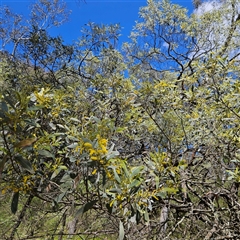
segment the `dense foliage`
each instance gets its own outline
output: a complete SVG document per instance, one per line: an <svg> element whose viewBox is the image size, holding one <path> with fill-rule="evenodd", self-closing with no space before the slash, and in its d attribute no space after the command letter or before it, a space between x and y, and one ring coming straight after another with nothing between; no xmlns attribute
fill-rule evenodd
<svg viewBox="0 0 240 240"><path fill-rule="evenodd" d="M141 18L132 31L130 41L120 49L118 45L120 26L114 24L105 26L92 23L86 24L78 41L71 45L64 44L62 38L49 36L48 27L61 25L67 18L66 7L59 1L41 0L32 6L32 12L27 22L5 6L1 9L0 34L2 48L0 64L0 157L0 199L1 203L0 230L1 239L86 239L237 239L240 235L240 213L239 194L240 172L239 168L240 156L240 102L239 62L240 50L240 25L239 0L216 1L211 10L204 11L205 2L199 3L193 14L189 15L185 9L166 0L159 1L149 0L147 6L141 8L139 13Z"/></svg>

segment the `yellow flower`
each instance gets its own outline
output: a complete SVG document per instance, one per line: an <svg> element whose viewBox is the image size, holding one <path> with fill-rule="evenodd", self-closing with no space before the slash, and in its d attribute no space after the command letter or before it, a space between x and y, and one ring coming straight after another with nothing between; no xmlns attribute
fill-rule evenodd
<svg viewBox="0 0 240 240"><path fill-rule="evenodd" d="M84 147L87 149L91 149L92 148L92 144L88 142L86 142L85 144L84 142Z"/></svg>
<svg viewBox="0 0 240 240"><path fill-rule="evenodd" d="M120 195L116 195L118 196L116 197L118 201L122 201L124 197Z"/></svg>
<svg viewBox="0 0 240 240"><path fill-rule="evenodd" d="M48 94L45 93L48 92L48 88L46 91L43 87L40 92L34 92L34 94L37 100L40 105L48 105L51 101L51 100Z"/></svg>
<svg viewBox="0 0 240 240"><path fill-rule="evenodd" d="M110 203L110 207L112 207L115 201L114 198Z"/></svg>
<svg viewBox="0 0 240 240"><path fill-rule="evenodd" d="M116 168L116 172L119 174L121 174L121 170L118 168Z"/></svg>
<svg viewBox="0 0 240 240"><path fill-rule="evenodd" d="M89 152L90 157L91 156L97 153L98 152L94 149L90 149Z"/></svg>
<svg viewBox="0 0 240 240"><path fill-rule="evenodd" d="M107 144L107 139L99 139L98 142L100 146L106 146Z"/></svg>
<svg viewBox="0 0 240 240"><path fill-rule="evenodd" d="M107 177L112 180L113 180L113 175L108 171L106 171Z"/></svg>
<svg viewBox="0 0 240 240"><path fill-rule="evenodd" d="M3 196L6 192L6 188L4 190L3 188L1 192Z"/></svg>
<svg viewBox="0 0 240 240"><path fill-rule="evenodd" d="M92 175L95 175L97 171L97 169L95 169L92 171Z"/></svg>
<svg viewBox="0 0 240 240"><path fill-rule="evenodd" d="M28 176L24 176L23 179L23 183L26 184L27 184L28 178Z"/></svg>
<svg viewBox="0 0 240 240"><path fill-rule="evenodd" d="M102 147L102 149L97 151L99 152L99 153L104 155L105 154L108 152L106 148L107 147Z"/></svg>
<svg viewBox="0 0 240 240"><path fill-rule="evenodd" d="M157 84L154 88L163 87L167 87L170 85L164 81L161 81L161 82Z"/></svg>

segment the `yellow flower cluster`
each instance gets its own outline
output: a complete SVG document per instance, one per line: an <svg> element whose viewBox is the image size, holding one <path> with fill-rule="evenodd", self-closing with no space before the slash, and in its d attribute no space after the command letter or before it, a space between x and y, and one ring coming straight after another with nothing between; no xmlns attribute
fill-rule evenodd
<svg viewBox="0 0 240 240"><path fill-rule="evenodd" d="M17 184L13 182L11 182L8 186L4 186L6 187L2 189L1 193L4 194L8 191L15 192L23 191L25 193L29 192L30 191L31 191L34 186L34 182L32 180L32 175L26 175L22 177L21 182L20 180Z"/></svg>
<svg viewBox="0 0 240 240"><path fill-rule="evenodd" d="M49 106L49 104L51 101L50 95L49 94L45 94L50 90L42 88L40 92L36 92L35 90L34 94L38 103L41 105L45 106L45 107Z"/></svg>
<svg viewBox="0 0 240 240"><path fill-rule="evenodd" d="M153 87L155 88L155 89L163 87L169 87L169 84L167 82L163 81L162 81Z"/></svg>
<svg viewBox="0 0 240 240"><path fill-rule="evenodd" d="M98 135L97 134L97 139L98 143L96 147L93 147L91 143L87 142L83 144L84 150L88 152L91 160L95 161L99 161L102 165L104 163L103 158L107 153L107 139L102 138Z"/></svg>

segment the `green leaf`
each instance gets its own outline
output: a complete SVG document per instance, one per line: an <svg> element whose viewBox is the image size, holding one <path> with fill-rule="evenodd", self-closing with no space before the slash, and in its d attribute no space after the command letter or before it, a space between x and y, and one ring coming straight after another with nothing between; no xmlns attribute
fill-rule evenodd
<svg viewBox="0 0 240 240"><path fill-rule="evenodd" d="M159 187L159 177L156 175L155 177L156 189L160 188Z"/></svg>
<svg viewBox="0 0 240 240"><path fill-rule="evenodd" d="M76 162L77 159L75 157L71 156L69 158L70 163L71 162Z"/></svg>
<svg viewBox="0 0 240 240"><path fill-rule="evenodd" d="M79 217L77 216L82 215L89 210L92 209L95 204L96 204L97 200L92 200L94 201L91 201L83 205L76 213L76 217Z"/></svg>
<svg viewBox="0 0 240 240"><path fill-rule="evenodd" d="M109 190L109 192L114 193L121 193L122 192L121 189L117 188L113 188Z"/></svg>
<svg viewBox="0 0 240 240"><path fill-rule="evenodd" d="M141 214L139 210L137 210L136 215L136 221L138 225L141 219Z"/></svg>
<svg viewBox="0 0 240 240"><path fill-rule="evenodd" d="M121 183L121 180L118 174L119 173L117 173L115 168L113 168L114 176L117 182L120 183Z"/></svg>
<svg viewBox="0 0 240 240"><path fill-rule="evenodd" d="M12 102L12 97L10 97L6 95L4 95L4 100L14 109L15 109L15 105L13 101Z"/></svg>
<svg viewBox="0 0 240 240"><path fill-rule="evenodd" d="M55 159L55 156L50 152L46 150L38 150L38 154L44 157Z"/></svg>
<svg viewBox="0 0 240 240"><path fill-rule="evenodd" d="M44 106L40 105L36 105L38 106L33 106L28 108L29 111L37 111L44 108Z"/></svg>
<svg viewBox="0 0 240 240"><path fill-rule="evenodd" d="M144 220L148 223L149 222L149 218L148 209L146 207L144 214Z"/></svg>
<svg viewBox="0 0 240 240"><path fill-rule="evenodd" d="M132 187L130 193L130 195L134 194L139 190L140 186L140 185L136 187Z"/></svg>
<svg viewBox="0 0 240 240"><path fill-rule="evenodd" d="M32 164L27 160L22 157L21 155L16 155L18 156L15 156L16 161L20 164L22 168L26 169L28 171L33 174L34 172L33 167L32 169Z"/></svg>
<svg viewBox="0 0 240 240"><path fill-rule="evenodd" d="M60 124L56 124L58 127L68 131L70 131L70 130L66 125L64 126Z"/></svg>
<svg viewBox="0 0 240 240"><path fill-rule="evenodd" d="M129 188L138 187L141 183L142 182L136 179L134 179L130 185Z"/></svg>
<svg viewBox="0 0 240 240"><path fill-rule="evenodd" d="M67 146L68 148L73 149L77 147L78 145L78 143L76 142L74 143L73 143Z"/></svg>
<svg viewBox="0 0 240 240"><path fill-rule="evenodd" d="M4 112L2 113L8 112L8 107L6 103L7 102L1 102L0 104L0 108L1 112Z"/></svg>
<svg viewBox="0 0 240 240"><path fill-rule="evenodd" d="M54 200L55 202L59 203L66 194L66 191L63 192L57 196Z"/></svg>
<svg viewBox="0 0 240 240"><path fill-rule="evenodd" d="M58 167L53 173L50 179L52 179L56 177L60 172L62 169Z"/></svg>
<svg viewBox="0 0 240 240"><path fill-rule="evenodd" d="M76 122L80 123L82 122L78 119L74 118L70 118L70 120Z"/></svg>
<svg viewBox="0 0 240 240"><path fill-rule="evenodd" d="M210 169L212 166L211 162L206 162L208 163L203 164L203 167L207 169Z"/></svg>
<svg viewBox="0 0 240 240"><path fill-rule="evenodd" d="M93 122L100 123L100 119L94 116L93 117L92 115L91 120L93 120Z"/></svg>
<svg viewBox="0 0 240 240"><path fill-rule="evenodd" d="M119 152L117 151L111 151L110 153L109 151L106 157L107 160L114 158L119 155Z"/></svg>
<svg viewBox="0 0 240 240"><path fill-rule="evenodd" d="M128 178L129 176L130 175L125 163L126 162L122 162L121 165L124 171L126 177Z"/></svg>
<svg viewBox="0 0 240 240"><path fill-rule="evenodd" d="M11 205L11 210L14 215L17 211L18 207L19 196L19 192L15 192L13 195Z"/></svg>
<svg viewBox="0 0 240 240"><path fill-rule="evenodd" d="M37 141L37 138L35 137L33 138L25 139L19 142L14 145L15 148L23 148L31 146L31 145Z"/></svg>
<svg viewBox="0 0 240 240"><path fill-rule="evenodd" d="M133 178L141 172L144 168L143 166L140 166L132 168L132 172L130 177Z"/></svg>
<svg viewBox="0 0 240 240"><path fill-rule="evenodd" d="M119 155L119 152L117 151L113 151L115 145L113 143L112 145L108 151L107 155L106 156L107 161L108 160L114 158Z"/></svg>
<svg viewBox="0 0 240 240"><path fill-rule="evenodd" d="M125 233L124 232L124 227L122 222L120 219L119 226L119 235L118 240L123 240L124 238Z"/></svg>
<svg viewBox="0 0 240 240"><path fill-rule="evenodd" d="M177 188L173 188L165 187L161 190L164 192L167 192L169 194L175 194L179 191L178 190Z"/></svg>
<svg viewBox="0 0 240 240"><path fill-rule="evenodd" d="M65 165L61 165L58 167L62 170L67 170L68 169Z"/></svg>

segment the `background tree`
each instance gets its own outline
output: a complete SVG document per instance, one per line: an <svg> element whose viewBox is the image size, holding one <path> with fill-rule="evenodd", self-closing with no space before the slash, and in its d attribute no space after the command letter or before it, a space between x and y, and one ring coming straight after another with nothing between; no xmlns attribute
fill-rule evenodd
<svg viewBox="0 0 240 240"><path fill-rule="evenodd" d="M200 0L193 0L194 9L195 7L196 9L201 5L202 1Z"/></svg>

